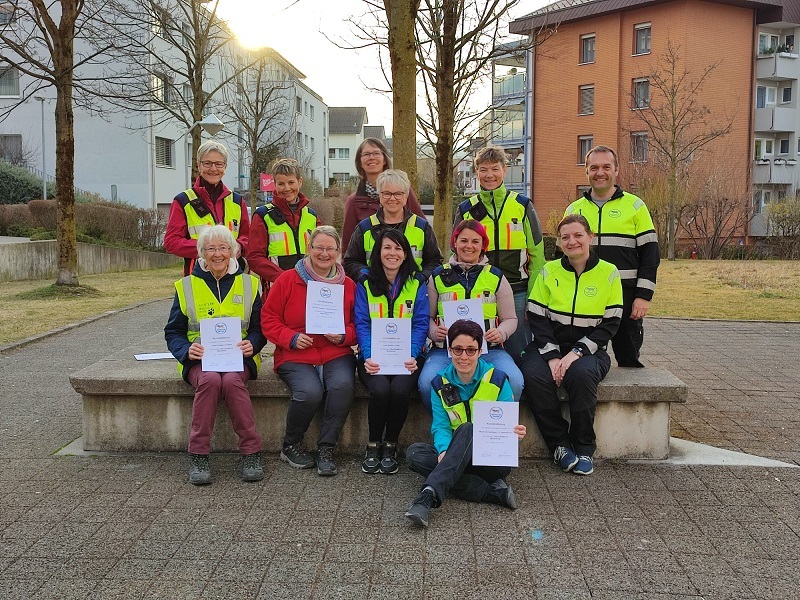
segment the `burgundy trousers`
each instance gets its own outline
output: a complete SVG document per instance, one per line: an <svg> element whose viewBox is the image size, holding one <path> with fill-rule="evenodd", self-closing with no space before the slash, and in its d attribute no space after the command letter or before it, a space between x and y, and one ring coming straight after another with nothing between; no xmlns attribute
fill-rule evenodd
<svg viewBox="0 0 800 600"><path fill-rule="evenodd" d="M211 449L211 438L215 422L218 404L221 400L227 407L233 427L239 438L239 449L242 454L250 454L262 451L262 440L257 431L254 413L246 383L249 377L249 372L246 366L243 372L204 372L199 364L192 367L188 374L188 381L195 389L188 451L193 454L208 455Z"/></svg>

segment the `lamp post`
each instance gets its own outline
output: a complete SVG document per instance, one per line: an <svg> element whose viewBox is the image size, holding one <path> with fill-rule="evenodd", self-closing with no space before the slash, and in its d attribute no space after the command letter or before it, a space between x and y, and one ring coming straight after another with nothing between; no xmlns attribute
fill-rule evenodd
<svg viewBox="0 0 800 600"><path fill-rule="evenodd" d="M34 100L41 102L41 142L42 164L42 188L43 200L47 200L46 171L46 159L45 136L45 127L44 106L45 98L41 96L34 96Z"/></svg>
<svg viewBox="0 0 800 600"><path fill-rule="evenodd" d="M199 120L194 122L183 135L183 137L187 136L198 125L212 137L224 129L224 123L218 118L213 113ZM191 171L191 164L193 157L189 155L188 160L189 171ZM190 185L189 176L187 172L187 188ZM194 152L198 149L192 148Z"/></svg>

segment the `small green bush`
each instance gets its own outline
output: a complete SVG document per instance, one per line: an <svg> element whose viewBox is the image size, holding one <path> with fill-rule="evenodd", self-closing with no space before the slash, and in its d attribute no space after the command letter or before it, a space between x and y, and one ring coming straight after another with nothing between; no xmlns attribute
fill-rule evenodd
<svg viewBox="0 0 800 600"><path fill-rule="evenodd" d="M33 227L33 223L32 216L26 204L16 204L12 205L0 205L0 235L16 236L20 234L14 232ZM20 237L27 237L25 234Z"/></svg>
<svg viewBox="0 0 800 600"><path fill-rule="evenodd" d="M42 191L42 180L25 169L0 160L0 204L23 204L35 199L41 199ZM48 197L54 197L54 188L52 184L48 184Z"/></svg>

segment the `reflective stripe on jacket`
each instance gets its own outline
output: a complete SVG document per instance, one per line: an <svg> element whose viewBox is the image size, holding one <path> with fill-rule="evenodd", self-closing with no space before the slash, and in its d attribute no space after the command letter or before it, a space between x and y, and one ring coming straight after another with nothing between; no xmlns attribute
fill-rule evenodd
<svg viewBox="0 0 800 600"><path fill-rule="evenodd" d="M193 189L188 189L178 196L177 198L183 208L186 217L188 232L191 239L197 239L200 233L204 227L216 224L214 219L214 215L210 212L203 217L199 216L192 204L193 201L198 200L198 196ZM242 216L242 206L234 200L234 194L232 192L223 199L223 207L224 211L222 224L226 226L233 234L237 239Z"/></svg>
<svg viewBox="0 0 800 600"><path fill-rule="evenodd" d="M465 288L457 274L449 263L436 268L432 274L438 295L437 316L440 321L444 318L442 302L459 300L480 298L483 303L483 313L486 330L496 327L498 314L496 294L502 279L502 272L498 268L488 264L485 264L470 290Z"/></svg>
<svg viewBox="0 0 800 600"><path fill-rule="evenodd" d="M449 381L441 374L435 376L431 383L433 389L439 397L443 407L448 416L452 430L456 430L460 425L472 421L473 405L474 401L497 401L504 383L507 379L507 375L501 371L490 368L482 378L472 397L452 406L448 406L443 397L442 389Z"/></svg>
<svg viewBox="0 0 800 600"><path fill-rule="evenodd" d="M423 250L425 242L425 225L428 223L415 214L412 214L405 222L403 228L403 233L410 245L413 257L418 267L422 268ZM370 259L377 235L378 231L383 225L375 214L369 218L370 228L363 230L363 236L364 248L366 255L366 263L369 264Z"/></svg>
<svg viewBox="0 0 800 600"><path fill-rule="evenodd" d="M417 277L412 277L406 283L399 292L397 297L393 300L388 298L384 295L380 296L373 295L368 281L364 279L363 284L366 291L369 309L370 318L412 318L414 311L414 306L419 288L422 283Z"/></svg>
<svg viewBox="0 0 800 600"><path fill-rule="evenodd" d="M273 217L273 213L280 213L280 218L284 216L277 207L267 204L256 209L256 213L262 217L268 235L267 256L270 260L284 270L292 269L300 259L304 257L306 253L311 234L317 225L317 216L314 210L305 205L301 210L298 228L294 229L283 217L283 223L277 224Z"/></svg>

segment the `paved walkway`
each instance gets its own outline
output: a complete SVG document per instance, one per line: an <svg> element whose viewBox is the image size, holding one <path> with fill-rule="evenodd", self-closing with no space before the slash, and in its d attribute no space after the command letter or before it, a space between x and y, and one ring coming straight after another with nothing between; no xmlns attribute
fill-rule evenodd
<svg viewBox="0 0 800 600"><path fill-rule="evenodd" d="M432 515L431 527L424 531L411 527L402 516L421 480L403 468L397 476L363 476L357 456L340 458L340 475L325 480L310 472L295 472L270 455L264 482L246 485L236 478L234 455L213 456L214 485L198 489L187 484L184 455L55 457L51 454L81 434L81 400L68 384L68 374L161 329L169 303L159 302L102 319L0 355L0 598L240 598L565 599L800 599L800 580L796 558L800 553L800 469L651 465L603 461L589 479L559 473L548 461L526 461L511 477L522 507L514 512L492 506L449 501ZM673 432L678 437L800 464L799 325L649 319L647 325L646 362L668 368L690 385L690 402L674 411Z"/></svg>

